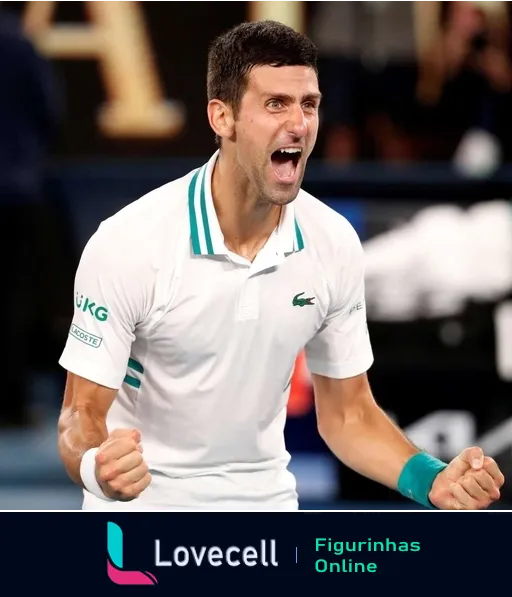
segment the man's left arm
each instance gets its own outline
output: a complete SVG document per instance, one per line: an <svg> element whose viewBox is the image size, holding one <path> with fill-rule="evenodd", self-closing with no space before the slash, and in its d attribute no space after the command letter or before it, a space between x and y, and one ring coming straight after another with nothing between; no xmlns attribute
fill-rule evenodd
<svg viewBox="0 0 512 597"><path fill-rule="evenodd" d="M314 374L312 376L319 434L336 457L346 465L361 474L391 488L396 488L399 476L406 462L419 451L406 437L375 401L371 391L366 373L345 379L336 379Z"/></svg>
<svg viewBox="0 0 512 597"><path fill-rule="evenodd" d="M349 378L335 379L319 375L313 375L319 433L334 455L347 466L361 474L425 505L443 509L484 509L501 496L499 491L504 481L503 476L493 459L484 456L479 447L469 447L448 464L442 462L417 448L378 405L373 397L366 373Z"/></svg>
<svg viewBox="0 0 512 597"><path fill-rule="evenodd" d="M499 491L504 481L501 472L494 461L484 455L480 448L467 448L448 464L418 449L375 402L366 374L373 362L373 355L367 324L365 296L363 248L355 231L348 223L339 233L340 244L327 265L335 268L330 275L331 300L322 326L305 347L307 364L313 380L319 432L330 449L343 463L366 477L381 483L426 506L444 509L469 509L484 508L499 498Z"/></svg>

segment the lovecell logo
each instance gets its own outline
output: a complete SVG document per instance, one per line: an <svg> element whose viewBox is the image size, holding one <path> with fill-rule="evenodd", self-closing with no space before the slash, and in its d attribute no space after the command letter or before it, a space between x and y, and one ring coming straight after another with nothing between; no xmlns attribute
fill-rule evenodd
<svg viewBox="0 0 512 597"><path fill-rule="evenodd" d="M118 524L111 522L107 522L107 549L108 553L107 564L108 575L111 581L119 585L151 585L158 584L155 576L149 572L145 572L136 570L125 570L123 567L123 532Z"/></svg>

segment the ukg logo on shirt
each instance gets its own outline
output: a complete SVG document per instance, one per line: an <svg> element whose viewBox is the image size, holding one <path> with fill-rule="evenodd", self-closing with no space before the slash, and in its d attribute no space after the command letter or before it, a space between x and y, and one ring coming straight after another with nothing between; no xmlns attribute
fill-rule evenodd
<svg viewBox="0 0 512 597"><path fill-rule="evenodd" d="M152 585L157 584L157 580L154 575L149 572L145 572L136 570L125 570L123 566L123 533L121 528L116 523L107 522L107 550L108 554L107 565L108 575L111 581L120 585Z"/></svg>

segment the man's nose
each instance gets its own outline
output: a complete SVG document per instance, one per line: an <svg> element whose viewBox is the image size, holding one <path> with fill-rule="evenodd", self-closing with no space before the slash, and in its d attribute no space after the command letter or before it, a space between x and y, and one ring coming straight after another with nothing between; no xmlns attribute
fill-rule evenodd
<svg viewBox="0 0 512 597"><path fill-rule="evenodd" d="M289 117L287 123L287 128L288 132L292 133L296 138L302 138L306 135L308 126L303 110L300 106L294 106L289 113Z"/></svg>

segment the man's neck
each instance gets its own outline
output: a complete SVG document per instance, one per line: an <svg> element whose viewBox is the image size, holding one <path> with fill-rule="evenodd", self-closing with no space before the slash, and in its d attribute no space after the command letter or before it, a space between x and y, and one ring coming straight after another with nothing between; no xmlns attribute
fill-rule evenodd
<svg viewBox="0 0 512 597"><path fill-rule="evenodd" d="M227 248L234 253L253 261L259 251L265 244L279 222L282 207L263 202L256 195L244 173L230 162L229 158L220 153L214 167L211 184L213 200L220 227L224 236L224 241Z"/></svg>

